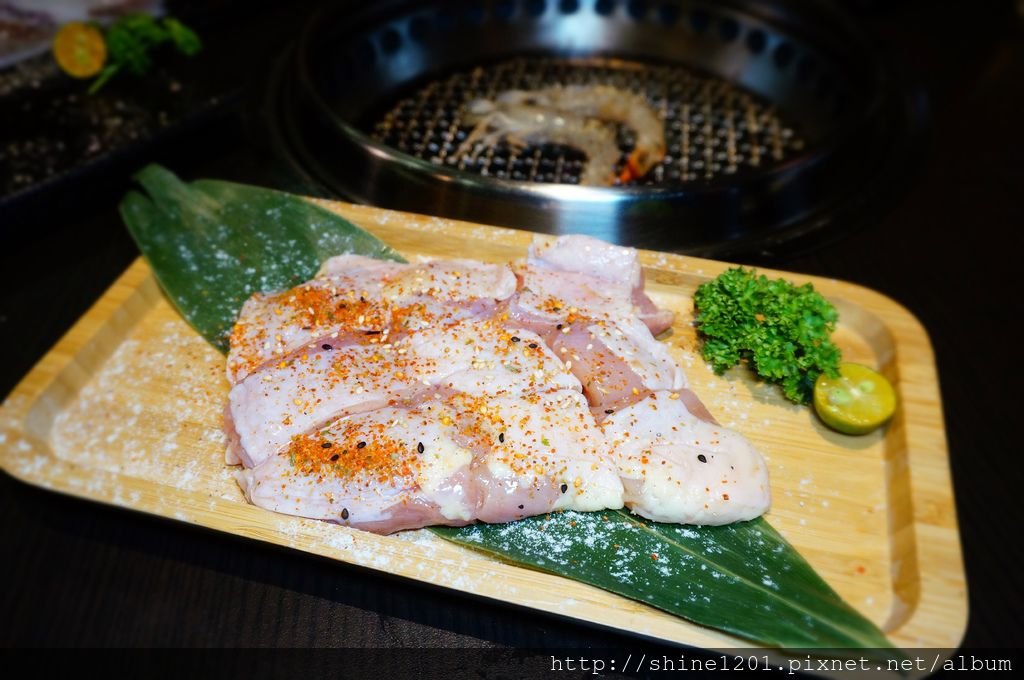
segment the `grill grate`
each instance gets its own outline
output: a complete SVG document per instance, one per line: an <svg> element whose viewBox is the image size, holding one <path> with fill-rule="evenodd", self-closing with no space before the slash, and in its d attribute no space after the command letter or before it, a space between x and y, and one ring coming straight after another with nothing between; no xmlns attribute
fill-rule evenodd
<svg viewBox="0 0 1024 680"><path fill-rule="evenodd" d="M916 130L909 116L922 109L856 22L837 3L784 0L445 0L392 0L370 3L331 3L309 20L292 53L276 74L269 113L280 122L279 145L312 183L355 201L426 214L555 234L574 232L640 247L718 255L774 252L783 242L803 240L831 224L862 219L899 169L891 161L904 153ZM537 146L523 149L507 143L486 148L497 136L483 133L480 146L463 154L463 145L486 106L463 118L464 105L477 99L495 100L506 90L537 90L562 84L611 86L646 99L663 120L667 158L626 190L569 190L583 179L623 176L623 156L636 153L632 131L622 129L609 150L589 145L607 143L607 135L585 124L578 150L543 142L526 106L499 105L493 108ZM574 139L577 111L550 138L561 143ZM582 149L601 157L593 166Z"/></svg>
<svg viewBox="0 0 1024 680"><path fill-rule="evenodd" d="M587 157L580 151L567 146L548 144L517 148L503 142L487 149L481 144L471 151L457 153L460 146L473 127L461 120L461 106L474 98L491 98L508 89L532 90L557 84L576 85L605 84L642 94L664 117L667 157L646 175L628 184L662 186L709 179L722 175L739 176L773 167L802 150L805 141L782 120L772 104L726 81L682 66L604 59L573 60L549 57L524 57L463 71L427 82L389 107L369 126L375 140L427 161L499 179L570 184L578 184ZM617 135L622 156L619 168L634 145L630 130L620 127Z"/></svg>

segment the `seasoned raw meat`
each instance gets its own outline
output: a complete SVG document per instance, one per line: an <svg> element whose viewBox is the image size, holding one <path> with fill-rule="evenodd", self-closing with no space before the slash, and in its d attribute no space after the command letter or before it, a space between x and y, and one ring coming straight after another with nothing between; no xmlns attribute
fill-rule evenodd
<svg viewBox="0 0 1024 680"><path fill-rule="evenodd" d="M235 384L268 362L279 361L295 351L352 334L391 334L394 338L412 330L446 324L463 318L486 317L493 312L497 303L508 298L515 290L516 280L509 267L464 260L436 261L418 264L402 264L349 255L328 259L314 279L281 293L254 296L245 303L232 334L227 366L229 379Z"/></svg>
<svg viewBox="0 0 1024 680"><path fill-rule="evenodd" d="M286 449L252 469L243 470L236 475L248 499L256 505L282 513L335 521L382 533L432 524L465 524L473 521L477 490L470 473L471 452L456 445L451 427L443 424L433 413L405 408L385 407L340 420L320 430L294 436Z"/></svg>
<svg viewBox="0 0 1024 680"><path fill-rule="evenodd" d="M633 306L635 315L648 326L652 334L657 335L671 327L675 315L669 310L659 309L644 291L644 275L635 249L618 246L582 235L567 235L551 241L536 239L531 246L527 262L531 267L575 274L580 274L601 281L592 287L614 300L617 306L627 299ZM611 308L604 308L604 313L611 313ZM577 306L595 306L584 303Z"/></svg>
<svg viewBox="0 0 1024 680"><path fill-rule="evenodd" d="M607 417L602 426L624 485L626 505L636 513L656 521L706 525L720 525L758 517L769 508L770 498L766 463L750 442L740 434L697 416L686 405L696 400L695 396L673 391L658 391L638 402Z"/></svg>
<svg viewBox="0 0 1024 680"><path fill-rule="evenodd" d="M529 264L556 271L580 273L614 283L623 285L630 290L642 288L643 282L642 268L637 257L637 251L631 248L614 245L583 235L567 235L551 240L536 239L530 246L527 260Z"/></svg>
<svg viewBox="0 0 1024 680"><path fill-rule="evenodd" d="M383 408L339 420L322 429L294 437L283 451L255 468L238 473L240 483L251 503L280 512L327 520L383 533L432 524L462 525L474 521L503 522L560 509L596 510L622 507L622 485L605 449L605 441L578 391L564 391L490 398L438 391L412 405Z"/></svg>
<svg viewBox="0 0 1024 680"><path fill-rule="evenodd" d="M390 314L383 298L382 284L385 277L403 269L406 265L358 256L345 255L328 260L314 279L288 290L273 294L256 294L245 303L232 333L227 365L229 381L236 383L269 361L281 358L321 338L342 330L348 333L367 332L381 332L390 325Z"/></svg>
<svg viewBox="0 0 1024 680"><path fill-rule="evenodd" d="M392 342L380 342L382 336L369 336L374 342L334 345L329 342L296 354L252 374L233 387L229 395L230 423L233 445L228 452L248 466L258 465L287 444L291 438L339 417L383 407L441 386L474 394L521 393L562 389L581 390L579 383L538 336L524 329L505 327L497 320L478 321L469 319L443 327L425 329Z"/></svg>
<svg viewBox="0 0 1024 680"><path fill-rule="evenodd" d="M717 425L696 395L688 389L685 375L654 335L670 317L657 312L645 294L636 295L643 280L635 251L596 242L586 237L569 236L548 243L534 242L527 265L516 268L523 285L510 302L511 315L547 337L552 347L581 382L585 394L604 431L625 487L625 504L638 514L659 521L698 524L724 524L760 516L771 504L765 460L742 435Z"/></svg>
<svg viewBox="0 0 1024 680"><path fill-rule="evenodd" d="M509 302L509 313L516 321L544 336L581 382L592 407L599 413L631 404L654 390L683 388L686 384L685 376L669 355L664 345L653 337L649 324L656 324L655 330L661 331L671 324L672 313L658 311L642 290L643 277L636 250L610 245L584 236L565 236L550 242L534 241L527 262L515 268L522 285ZM636 300L641 302L647 311L645 321Z"/></svg>
<svg viewBox="0 0 1024 680"><path fill-rule="evenodd" d="M664 345L654 340L643 323L635 318L617 322L582 322L567 326L553 336L552 349L580 381L592 408L597 412L620 408L636 401L653 390L677 390L686 386L685 376L669 355Z"/></svg>
<svg viewBox="0 0 1024 680"><path fill-rule="evenodd" d="M552 392L534 392L521 395L505 394L492 398L459 394L449 400L456 410L450 416L456 421L461 439L477 453L475 473L482 490L477 519L487 522L503 522L553 510L570 509L589 511L622 507L622 486L615 467L608 454L605 439L590 413L585 398L576 390L561 390Z"/></svg>
<svg viewBox="0 0 1024 680"><path fill-rule="evenodd" d="M526 261L509 266L454 260L404 265L345 255L327 261L315 279L281 294L257 296L247 302L233 336L228 371L233 382L225 417L229 443L226 459L246 467L236 475L250 502L275 511L327 520L382 533L432 524L460 525L477 521L502 522L563 509L594 511L627 507L648 518L668 522L720 524L756 517L766 510L770 500L765 462L744 437L717 424L693 392L668 349L652 335L670 327L673 313L658 309L643 290L643 274L636 251L579 236L535 240Z"/></svg>

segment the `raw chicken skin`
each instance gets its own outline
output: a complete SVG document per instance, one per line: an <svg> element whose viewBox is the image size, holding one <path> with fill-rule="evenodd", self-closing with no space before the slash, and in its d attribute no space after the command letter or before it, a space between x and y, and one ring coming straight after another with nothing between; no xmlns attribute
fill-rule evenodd
<svg viewBox="0 0 1024 680"><path fill-rule="evenodd" d="M628 319L635 317L635 308L631 301L631 290L625 285L609 282L585 274L573 272L560 272L528 264L522 264L515 267L515 272L520 282L519 289L509 303L509 316L530 329L546 335L585 317L600 320Z"/></svg>
<svg viewBox="0 0 1024 680"><path fill-rule="evenodd" d="M238 472L239 482L251 503L279 512L326 520L384 533L431 524L463 525L473 521L504 522L564 508L595 510L622 507L622 483L604 448L605 442L581 395L569 389L555 392L492 398L437 392L411 406L387 407L345 418L310 434L296 436L282 452L253 469Z"/></svg>
<svg viewBox="0 0 1024 680"><path fill-rule="evenodd" d="M631 248L614 245L581 235L567 235L551 240L535 239L529 249L527 260L529 264L554 271L581 273L613 283L622 284L630 290L643 287L643 275L636 251Z"/></svg>
<svg viewBox="0 0 1024 680"><path fill-rule="evenodd" d="M585 398L576 390L560 390L554 392L507 395L490 398L460 394L449 400L459 411L451 417L457 420L460 435L478 454L475 469L483 491L476 519L487 522L504 522L553 510L568 509L585 511L622 508L622 485L608 452L603 434L591 415Z"/></svg>
<svg viewBox="0 0 1024 680"><path fill-rule="evenodd" d="M338 522L383 533L432 524L464 524L472 522L477 490L470 477L471 452L458 446L452 437L453 427L444 425L432 413L404 408L385 407L335 422L321 430L296 436L285 450L252 469L243 470L236 475L248 499L256 505L282 513Z"/></svg>
<svg viewBox="0 0 1024 680"><path fill-rule="evenodd" d="M530 248L527 261L530 266L549 270L581 274L601 280L605 284L594 286L620 303L624 292L628 288L626 296L634 307L635 315L646 324L653 335L657 335L670 328L674 320L674 313L669 310L659 309L644 291L644 275L635 249L614 245L583 235L566 235L551 241L536 239Z"/></svg>
<svg viewBox="0 0 1024 680"><path fill-rule="evenodd" d="M685 376L669 355L664 345L652 339L646 326L635 318L615 323L599 322L593 324L581 323L563 327L562 332L555 334L551 347L580 381L592 408L598 411L621 408L634 402L652 390L678 390L686 386Z"/></svg>
<svg viewBox="0 0 1024 680"><path fill-rule="evenodd" d="M653 337L671 326L673 313L659 309L643 290L644 276L636 251L581 236L535 239L526 261L507 266L455 260L404 265L345 255L326 261L316 279L283 293L255 297L247 302L233 336L228 372L234 382L227 407L228 461L244 464L237 478L251 503L279 512L332 521L380 533L435 524L462 525L477 521L504 522L557 510L597 511L624 507L656 521L699 524L723 524L757 517L770 507L766 462L745 437L714 422L666 346Z"/></svg>
<svg viewBox="0 0 1024 680"><path fill-rule="evenodd" d="M498 321L465 320L446 327L425 329L392 343L379 342L335 347L329 343L300 353L248 376L230 390L230 432L238 434L227 455L237 456L248 468L260 464L288 443L293 437L341 416L376 409L440 386L475 394L523 393L528 391L566 389L582 390L578 382L535 333L503 327Z"/></svg>
<svg viewBox="0 0 1024 680"><path fill-rule="evenodd" d="M253 295L244 305L232 333L227 363L228 379L235 384L267 362L282 357L320 338L342 329L348 332L382 332L390 323L390 315L383 301L382 279L402 269L405 265L358 256L345 255L329 259L314 279L281 293Z"/></svg>
<svg viewBox="0 0 1024 680"><path fill-rule="evenodd" d="M756 518L769 509L770 497L766 463L750 442L739 433L699 418L689 411L679 392L658 391L638 402L607 417L601 424L625 487L625 503L634 512L655 521L705 525L719 525Z"/></svg>
<svg viewBox="0 0 1024 680"><path fill-rule="evenodd" d="M514 268L522 285L509 302L509 313L516 321L544 336L581 382L592 408L598 413L626 406L642 398L652 390L679 389L686 386L685 376L669 355L665 346L654 338L635 301L639 299L649 309L656 309L642 290L642 272L635 250L610 245L585 236L565 236L550 242L535 241L526 264ZM658 329L665 330L665 318L671 325L672 313L656 311L647 313L648 320L658 320Z"/></svg>
<svg viewBox="0 0 1024 680"><path fill-rule="evenodd" d="M651 333L661 326L652 321L662 316L648 310L646 324L636 304L637 281L643 282L636 251L607 245L584 236L559 237L552 243L535 240L527 266L516 269L523 285L508 305L515 318L550 338L554 351L578 378L607 439L624 485L626 505L636 513L657 521L693 524L725 524L761 516L770 506L767 466L761 456L744 436L716 424L688 385L681 369Z"/></svg>
<svg viewBox="0 0 1024 680"><path fill-rule="evenodd" d="M511 297L517 281L508 267L465 260L436 261L419 264L403 264L344 254L327 260L314 279L294 288L272 295L255 295L245 303L232 334L227 366L229 380L234 384L268 362L279 361L295 351L352 334L388 334L396 338L409 331L450 323L459 319L490 316L499 302Z"/></svg>

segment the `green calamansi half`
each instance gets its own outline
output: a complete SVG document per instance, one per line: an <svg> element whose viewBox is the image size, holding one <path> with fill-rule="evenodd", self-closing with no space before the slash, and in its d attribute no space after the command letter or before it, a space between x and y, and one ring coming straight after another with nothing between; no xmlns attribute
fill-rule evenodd
<svg viewBox="0 0 1024 680"><path fill-rule="evenodd" d="M867 434L885 424L894 414L896 406L896 394L890 382L879 373L868 367L853 363L842 363L839 367L838 375L834 377L824 374L817 379L814 389L814 403L816 412L824 423L834 430L847 434L856 435Z"/></svg>

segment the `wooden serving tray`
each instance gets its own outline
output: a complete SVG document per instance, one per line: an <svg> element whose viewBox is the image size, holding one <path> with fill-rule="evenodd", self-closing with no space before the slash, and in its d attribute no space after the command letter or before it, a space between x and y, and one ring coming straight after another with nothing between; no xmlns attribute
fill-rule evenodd
<svg viewBox="0 0 1024 680"><path fill-rule="evenodd" d="M500 562L446 542L423 530L384 537L321 522L280 515L246 504L223 457L222 411L228 389L223 358L189 327L165 300L147 264L138 259L18 385L0 408L0 463L9 474L40 487L188 522L487 597L662 640L718 649L751 644L589 586ZM768 458L774 499L768 518L844 598L882 628L898 646L957 648L966 626L967 600L935 365L926 332L912 315L885 296L849 283L786 273L795 282L810 281L839 308L841 323L835 337L846 359L878 367L895 384L901 404L890 426L865 437L847 437L823 428L810 409L785 402L776 389L756 382L744 367L716 377L697 353L690 298L696 286L729 267L725 263L646 251L641 254L652 299L677 312L677 323L666 341L699 395L719 421L748 435ZM533 234L341 203L320 203L377 235L409 258L462 256L498 262L522 257Z"/></svg>

